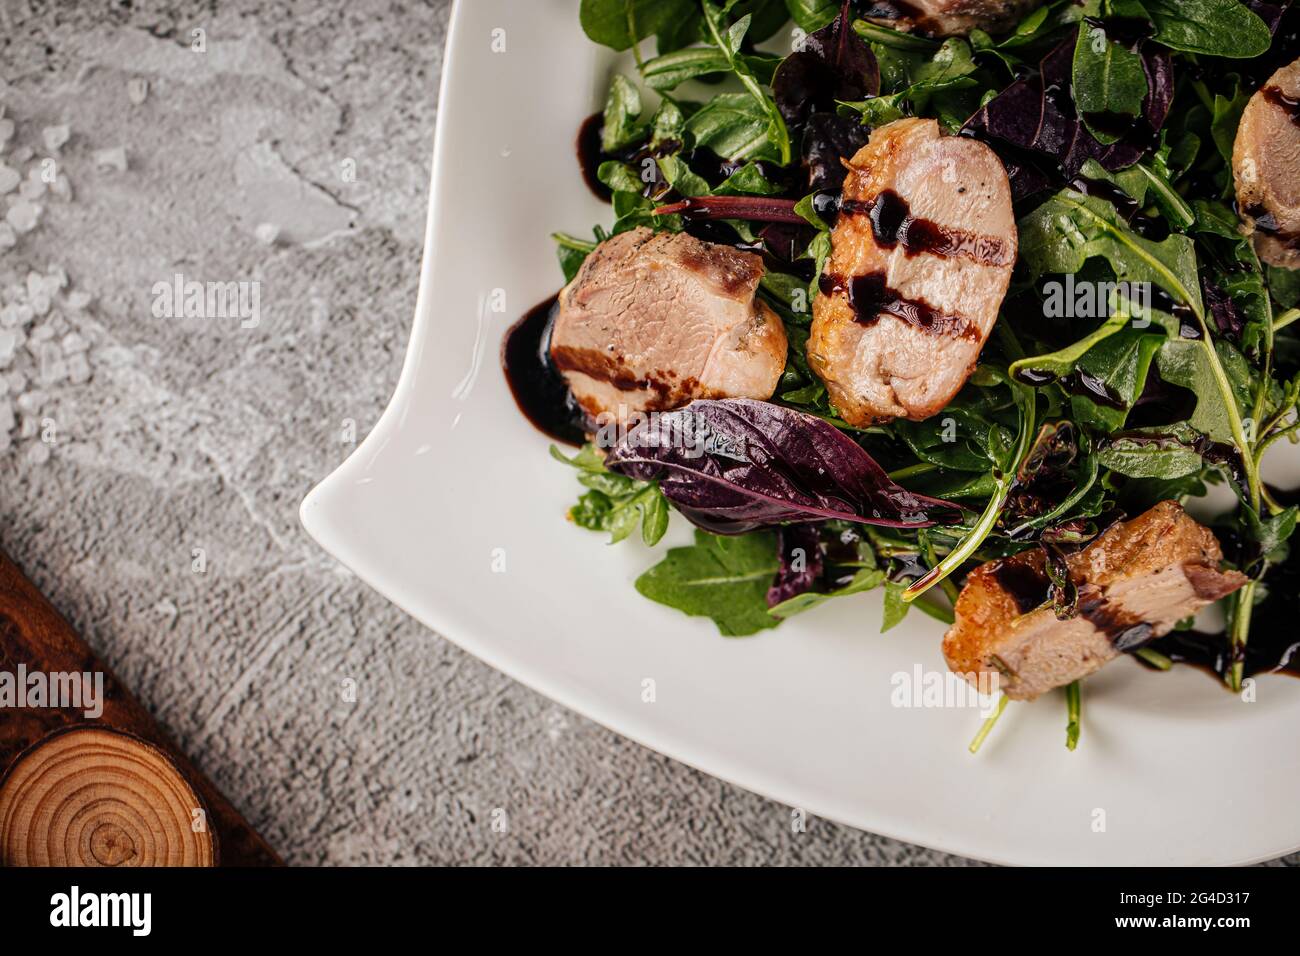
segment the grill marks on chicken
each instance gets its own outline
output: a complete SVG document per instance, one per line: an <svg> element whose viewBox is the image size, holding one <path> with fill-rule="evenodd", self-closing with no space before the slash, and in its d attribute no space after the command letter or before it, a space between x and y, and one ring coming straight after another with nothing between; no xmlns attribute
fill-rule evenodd
<svg viewBox="0 0 1300 956"><path fill-rule="evenodd" d="M898 417L920 420L939 412L960 389L973 370L1008 287L1017 251L1017 236L1007 175L1001 162L988 146L967 138L941 136L934 120L903 119L877 129L866 146L850 160L838 221L832 235L832 252L815 299L808 349L809 364L827 385L832 402L849 424L864 426Z"/></svg>
<svg viewBox="0 0 1300 956"><path fill-rule="evenodd" d="M703 242L686 234L656 234L648 228L639 228L601 242L561 294L550 346L551 360L562 373L578 404L593 418L612 413L622 419L630 412L676 409L697 398L770 398L784 369L788 342L779 316L755 295L764 272L761 257L726 246Z"/></svg>
<svg viewBox="0 0 1300 956"><path fill-rule="evenodd" d="M1252 96L1243 112L1233 149L1233 168L1238 206L1248 233L1253 233L1256 253L1267 264L1293 269L1300 268L1300 59L1274 73L1259 91Z"/></svg>
<svg viewBox="0 0 1300 956"><path fill-rule="evenodd" d="M1027 13L1042 5L1043 0L877 0L867 5L866 18L900 30L915 31L939 37L967 35L976 27L995 34L1008 29Z"/></svg>
<svg viewBox="0 0 1300 956"><path fill-rule="evenodd" d="M1070 579L1078 590L1077 615L1060 621L1052 605L1044 552L1037 550L986 563L971 572L955 606L955 622L945 636L942 648L950 669L974 683L980 674L997 674L1000 689L1011 699L1028 699L1091 674L1121 654L1169 632L1181 620L1241 587L1248 579L1238 571L1221 571L1222 551L1212 532L1189 517L1178 503L1166 500L1134 519L1114 525L1083 550L1065 558Z"/></svg>

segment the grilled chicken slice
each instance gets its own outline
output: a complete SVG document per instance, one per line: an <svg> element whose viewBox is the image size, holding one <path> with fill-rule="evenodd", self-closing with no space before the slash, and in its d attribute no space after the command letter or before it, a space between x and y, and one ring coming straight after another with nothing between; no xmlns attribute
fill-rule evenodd
<svg viewBox="0 0 1300 956"><path fill-rule="evenodd" d="M869 5L865 15L867 19L901 30L921 32L933 36L966 36L976 27L995 34L1009 29L1028 12L1042 5L1043 0L878 0Z"/></svg>
<svg viewBox="0 0 1300 956"><path fill-rule="evenodd" d="M1238 207L1261 260L1269 264L1291 269L1300 268L1300 59L1275 72L1249 101L1242 115L1233 150L1233 166Z"/></svg>
<svg viewBox="0 0 1300 956"><path fill-rule="evenodd" d="M784 369L787 355L787 337L779 316L755 295L764 271L761 257L728 246L703 242L687 234L657 234L645 227L612 237L599 245L561 294L550 344L552 360L562 373L581 408L594 418L613 414L621 422L632 412L673 409L698 398L770 398Z"/></svg>
<svg viewBox="0 0 1300 956"><path fill-rule="evenodd" d="M833 251L820 282L807 349L810 365L825 383L836 408L849 424L864 426L898 417L922 420L943 409L972 373L1007 290L1017 252L1017 235L1007 171L989 147L969 138L941 136L936 120L903 119L879 128L849 163L838 222L832 234Z"/></svg>
<svg viewBox="0 0 1300 956"><path fill-rule="evenodd" d="M1169 632L1177 622L1241 587L1248 579L1238 571L1221 571L1222 551L1213 533L1188 516L1176 501L1164 501L1131 521L1115 524L1084 549L1066 558L1070 580L1078 589L1077 616L1059 621L1052 605L1042 549L987 563L971 572L956 604L955 621L943 640L943 651L950 669L975 684L981 672L996 677L999 689L1012 699L1032 699L1049 690L1087 676L1121 654Z"/></svg>

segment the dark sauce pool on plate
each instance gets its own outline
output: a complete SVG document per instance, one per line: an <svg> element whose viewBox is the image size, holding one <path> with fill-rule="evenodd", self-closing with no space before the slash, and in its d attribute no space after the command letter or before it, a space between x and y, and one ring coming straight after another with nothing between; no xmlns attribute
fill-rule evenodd
<svg viewBox="0 0 1300 956"><path fill-rule="evenodd" d="M509 329L503 341L501 356L503 371L517 405L526 418L540 431L557 441L574 446L582 446L586 432L583 413L576 403L562 375L552 362L550 354L550 340L558 298L557 294L534 307Z"/></svg>

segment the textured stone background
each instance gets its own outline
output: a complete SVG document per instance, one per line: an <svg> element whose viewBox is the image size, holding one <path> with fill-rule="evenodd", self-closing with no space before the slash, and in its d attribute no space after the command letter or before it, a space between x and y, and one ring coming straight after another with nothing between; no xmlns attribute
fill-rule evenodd
<svg viewBox="0 0 1300 956"><path fill-rule="evenodd" d="M339 427L350 418L362 434L378 417L396 382L414 304L448 0L404 4L367 0L70 4L0 1L0 427L0 541L288 861L297 864L570 863L794 863L961 864L965 861L812 819L805 834L791 834L788 809L698 773L626 741L522 688L415 624L327 559L300 530L295 513L303 494L346 455ZM261 281L261 325L154 317L152 286L178 272L203 281ZM364 673L364 691L353 705L339 699L340 680ZM509 833L492 831L492 808L508 809ZM204 31L206 52L191 51L195 28Z"/></svg>

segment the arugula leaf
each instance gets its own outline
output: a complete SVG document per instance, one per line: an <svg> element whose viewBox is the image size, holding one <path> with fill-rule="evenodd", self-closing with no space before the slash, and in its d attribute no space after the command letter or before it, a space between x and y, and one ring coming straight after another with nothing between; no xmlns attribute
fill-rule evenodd
<svg viewBox="0 0 1300 956"><path fill-rule="evenodd" d="M840 6L839 0L785 0L790 16L805 33L811 33L823 28L832 22L839 12Z"/></svg>
<svg viewBox="0 0 1300 956"><path fill-rule="evenodd" d="M752 68L741 54L740 47L752 21L752 15L745 15L728 27L725 21L727 8L718 7L708 0L701 0L706 24L713 42L726 58L731 68L744 88L756 102L767 119L767 136L781 165L789 165L793 156L789 132L778 108L772 98L759 82Z"/></svg>
<svg viewBox="0 0 1300 956"><path fill-rule="evenodd" d="M813 608L833 598L846 596L873 590L885 582L886 576L885 571L875 568L861 568L854 575L849 583L837 589L828 592L806 591L775 605L770 609L770 613L779 618L784 619Z"/></svg>
<svg viewBox="0 0 1300 956"><path fill-rule="evenodd" d="M581 25L588 37L595 42L618 51L628 50L637 42L646 37L670 30L674 25L691 17L695 12L695 0L582 0L579 13Z"/></svg>
<svg viewBox="0 0 1300 956"><path fill-rule="evenodd" d="M642 595L656 602L678 609L691 616L711 617L724 637L746 636L777 626L780 622L768 612L766 594L779 565L775 535L769 532L757 532L736 536L718 536L696 529L694 545L670 549L664 559L641 575L634 585Z"/></svg>
<svg viewBox="0 0 1300 956"><path fill-rule="evenodd" d="M1246 417L1252 398L1249 385L1249 367L1244 357L1229 344L1221 340L1214 343L1219 363L1227 373L1232 392L1235 408L1229 409L1222 399L1217 374L1201 342L1176 338L1165 343L1158 354L1157 361L1161 376L1168 382L1185 387L1196 393L1198 400L1190 422L1193 427L1217 441L1232 443L1242 448L1234 421Z"/></svg>
<svg viewBox="0 0 1300 956"><path fill-rule="evenodd" d="M694 138L696 145L706 147L726 159L732 160L747 159L780 161L779 150L769 137L770 117L750 95L743 93L723 93L715 97L687 120L685 128Z"/></svg>
<svg viewBox="0 0 1300 956"><path fill-rule="evenodd" d="M607 154L615 152L645 137L647 127L639 122L643 109L640 93L634 84L621 74L614 74L604 107L602 137L602 151Z"/></svg>
<svg viewBox="0 0 1300 956"><path fill-rule="evenodd" d="M566 283L571 282L587 257L596 247L597 243L578 239L561 233L554 233L551 238L557 243L557 256L564 274Z"/></svg>
<svg viewBox="0 0 1300 956"><path fill-rule="evenodd" d="M1188 236L1173 234L1158 243L1138 235L1128 228L1111 203L1099 197L1090 197L1068 188L1053 196L1020 221L1020 253L1035 279L1045 273L1077 273L1090 257L1105 257L1120 281L1155 283L1177 302L1189 306L1198 316L1203 314L1194 243Z"/></svg>
<svg viewBox="0 0 1300 956"><path fill-rule="evenodd" d="M668 91L689 80L731 71L731 64L725 54L716 48L704 47L690 47L653 58L645 63L641 72L647 84L655 90ZM759 81L766 84L770 83L776 67L780 63L780 58L761 55L748 55L740 57Z"/></svg>
<svg viewBox="0 0 1300 956"><path fill-rule="evenodd" d="M1101 464L1117 473L1134 478L1175 479L1199 473L1204 463L1201 455L1195 446L1200 435L1187 422L1173 425L1139 429L1116 436L1100 445L1097 455Z"/></svg>
<svg viewBox="0 0 1300 956"><path fill-rule="evenodd" d="M1123 427L1144 388L1152 362L1164 343L1166 337L1157 333L1144 332L1135 328L1126 328L1090 350L1079 360L1078 369L1088 377L1094 387L1105 389L1108 395L1123 406L1096 401L1086 394L1072 394L1071 399L1071 413L1075 420L1091 424L1103 432L1111 432Z"/></svg>
<svg viewBox="0 0 1300 956"><path fill-rule="evenodd" d="M1081 25L1078 31L1073 59L1072 82L1075 105L1088 130L1102 144L1118 142L1122 134L1108 131L1098 119L1113 116L1136 118L1141 112L1149 88L1141 55L1108 38L1104 25L1094 20Z"/></svg>
<svg viewBox="0 0 1300 956"><path fill-rule="evenodd" d="M1232 58L1247 58L1259 56L1268 51L1272 41L1271 32L1264 21L1237 0L1142 0L1157 30L1154 40L1170 48L1183 51Z"/></svg>
<svg viewBox="0 0 1300 956"><path fill-rule="evenodd" d="M589 530L610 532L612 545L626 539L639 525L644 543L652 547L662 538L667 529L669 518L668 504L655 483L634 480L607 470L595 445L587 444L572 458L568 458L553 444L550 449L552 457L578 470L580 483L589 489L569 512L569 517L578 525Z"/></svg>

